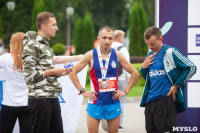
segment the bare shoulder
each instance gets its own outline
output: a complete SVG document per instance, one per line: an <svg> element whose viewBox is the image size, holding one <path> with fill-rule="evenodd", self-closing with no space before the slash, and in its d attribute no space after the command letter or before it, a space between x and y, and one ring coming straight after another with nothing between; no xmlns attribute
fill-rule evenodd
<svg viewBox="0 0 200 133"><path fill-rule="evenodd" d="M91 60L93 57L93 51L91 51L93 50L89 51L83 55L82 59L87 60Z"/></svg>
<svg viewBox="0 0 200 133"><path fill-rule="evenodd" d="M122 53L116 50L116 53L118 61L122 60L122 59L124 56Z"/></svg>

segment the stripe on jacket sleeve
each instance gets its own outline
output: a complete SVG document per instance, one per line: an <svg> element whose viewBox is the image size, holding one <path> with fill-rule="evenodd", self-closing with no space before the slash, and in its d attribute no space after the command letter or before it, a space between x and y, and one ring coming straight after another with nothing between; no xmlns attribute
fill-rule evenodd
<svg viewBox="0 0 200 133"><path fill-rule="evenodd" d="M181 61L191 68L189 73L187 77L186 76L186 80L189 80L193 75L195 71L194 66L194 64L189 60L185 58L187 57L185 57L178 52L178 51L174 49L173 52Z"/></svg>

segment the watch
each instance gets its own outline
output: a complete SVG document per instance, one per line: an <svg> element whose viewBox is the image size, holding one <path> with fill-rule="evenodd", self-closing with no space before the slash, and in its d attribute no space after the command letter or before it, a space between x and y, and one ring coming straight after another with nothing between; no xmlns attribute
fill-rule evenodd
<svg viewBox="0 0 200 133"><path fill-rule="evenodd" d="M81 93L85 92L85 89L83 88L82 87L79 94L83 94Z"/></svg>

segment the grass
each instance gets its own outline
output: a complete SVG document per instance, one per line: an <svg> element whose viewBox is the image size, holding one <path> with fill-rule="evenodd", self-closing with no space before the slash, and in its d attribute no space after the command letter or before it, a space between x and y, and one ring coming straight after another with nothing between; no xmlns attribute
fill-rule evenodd
<svg viewBox="0 0 200 133"><path fill-rule="evenodd" d="M134 86L128 94L127 96L130 97L141 97L143 92L144 86ZM86 91L90 90L90 85L86 85L85 90L86 88Z"/></svg>

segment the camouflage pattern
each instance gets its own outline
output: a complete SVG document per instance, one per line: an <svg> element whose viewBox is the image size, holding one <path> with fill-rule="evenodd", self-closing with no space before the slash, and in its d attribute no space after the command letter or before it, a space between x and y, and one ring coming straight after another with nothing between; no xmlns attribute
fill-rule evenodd
<svg viewBox="0 0 200 133"><path fill-rule="evenodd" d="M49 43L47 39L42 37L38 33L33 31L28 31L25 35L23 42L24 46L23 57L22 55L23 63L23 73L25 77L26 82L29 89L29 94L27 95L31 98L41 98L39 97L48 98L56 98L59 94L61 91L61 86L59 82L58 84L57 77L58 76L51 76L44 78L44 71L55 68L55 65L53 61L53 54L52 50L49 46Z"/></svg>

